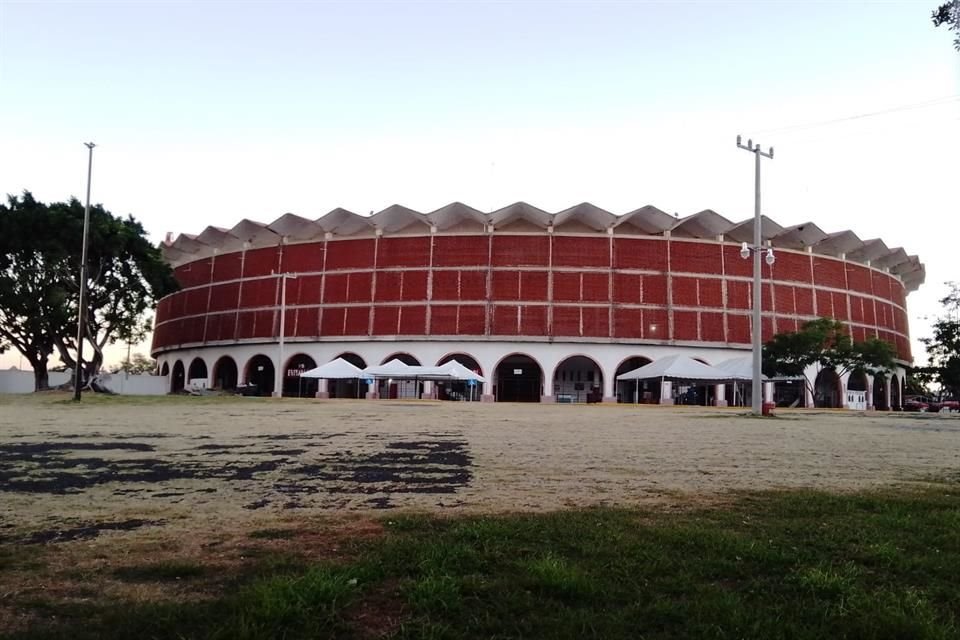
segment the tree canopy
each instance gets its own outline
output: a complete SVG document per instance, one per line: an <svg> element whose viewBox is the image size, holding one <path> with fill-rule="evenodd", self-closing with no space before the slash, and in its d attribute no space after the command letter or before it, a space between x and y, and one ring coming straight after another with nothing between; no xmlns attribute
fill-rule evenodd
<svg viewBox="0 0 960 640"><path fill-rule="evenodd" d="M941 387L941 391L955 398L960 397L960 283L946 282L949 292L940 302L946 313L933 323L933 337L921 339L925 345L929 360L929 366L925 369Z"/></svg>
<svg viewBox="0 0 960 640"><path fill-rule="evenodd" d="M21 352L34 369L36 389L47 387L47 363L54 352L68 368L75 368L77 344L76 327L79 304L79 278L84 208L76 198L47 205L38 201L27 191L21 197L9 196L6 205L0 204L0 336ZM141 224L132 217L118 218L99 205L91 207L87 269L88 292L85 341L89 346L83 366L86 381L99 370L103 362L103 347L119 340L139 341L150 328L151 320L147 314L159 298L177 288L171 270L161 257L159 248L151 245Z"/></svg>
<svg viewBox="0 0 960 640"><path fill-rule="evenodd" d="M960 52L960 0L952 0L941 5L935 10L932 13L931 19L935 27L939 27L943 25L947 25L948 30L955 32L954 47Z"/></svg>
<svg viewBox="0 0 960 640"><path fill-rule="evenodd" d="M894 369L895 349L887 342L874 337L858 342L853 341L844 323L830 318L821 318L806 322L799 331L777 334L763 346L763 371L769 377L801 377L809 366L815 365L820 369L833 369L840 375L855 371L863 371L874 376Z"/></svg>

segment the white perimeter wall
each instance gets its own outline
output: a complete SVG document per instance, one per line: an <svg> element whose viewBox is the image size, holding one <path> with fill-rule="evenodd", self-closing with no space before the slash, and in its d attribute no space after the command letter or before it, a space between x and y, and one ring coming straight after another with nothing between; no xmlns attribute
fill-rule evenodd
<svg viewBox="0 0 960 640"><path fill-rule="evenodd" d="M100 379L102 384L116 393L126 395L162 395L167 393L169 384L165 377L146 375L128 375L121 374L102 374ZM7 394L33 393L34 389L34 375L32 371L6 370L0 372L0 393ZM49 372L49 383L52 388L68 383L71 378L70 373L60 372Z"/></svg>

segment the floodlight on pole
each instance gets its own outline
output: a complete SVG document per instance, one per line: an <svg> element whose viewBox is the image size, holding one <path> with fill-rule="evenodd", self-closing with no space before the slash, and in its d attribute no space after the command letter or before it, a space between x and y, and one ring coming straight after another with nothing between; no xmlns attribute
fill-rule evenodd
<svg viewBox="0 0 960 640"><path fill-rule="evenodd" d="M87 142L83 144L88 148L88 174L83 227L80 273L78 315L77 342L77 351L74 382L74 401L80 401L83 384L82 372L83 368L82 354L83 350L83 342L85 334L87 295L87 275L86 271L88 248L89 216L92 172L92 156L95 143Z"/></svg>
<svg viewBox="0 0 960 640"><path fill-rule="evenodd" d="M747 243L742 243L741 256L746 259L753 254L752 353L752 414L761 415L763 402L761 370L762 363L761 286L762 275L761 256L763 250L761 228L761 157L773 159L774 150L772 146L767 153L762 152L759 142L756 146L750 138L746 145L742 145L742 137L737 135L737 147L755 154L755 203L753 245L748 247ZM765 261L769 265L773 265L775 258L772 249L767 249Z"/></svg>
<svg viewBox="0 0 960 640"><path fill-rule="evenodd" d="M273 397L282 397L283 393L283 385L286 376L285 355L285 326L286 304L286 281L289 279L298 279L297 274L291 273L282 273L278 274L281 290L280 320L278 348L278 363L275 374Z"/></svg>

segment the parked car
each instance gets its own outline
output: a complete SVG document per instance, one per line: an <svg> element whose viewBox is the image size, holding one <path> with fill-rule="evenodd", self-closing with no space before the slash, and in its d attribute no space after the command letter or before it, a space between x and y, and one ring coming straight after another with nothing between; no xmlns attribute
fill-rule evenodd
<svg viewBox="0 0 960 640"><path fill-rule="evenodd" d="M902 409L905 411L928 411L930 406L929 402L927 402L925 397L920 396L906 398L903 402Z"/></svg>
<svg viewBox="0 0 960 640"><path fill-rule="evenodd" d="M954 411L960 410L960 401L952 399L945 399L941 400L928 402L928 411L933 412L938 412L945 408Z"/></svg>

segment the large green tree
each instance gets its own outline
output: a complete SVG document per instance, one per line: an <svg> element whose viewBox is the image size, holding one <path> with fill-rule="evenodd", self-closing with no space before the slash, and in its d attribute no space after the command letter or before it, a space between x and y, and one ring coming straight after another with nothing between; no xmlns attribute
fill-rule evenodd
<svg viewBox="0 0 960 640"><path fill-rule="evenodd" d="M933 336L920 340L925 344L929 362L926 369L939 384L942 392L955 398L960 397L960 283L946 282L949 292L940 302L946 312L933 323Z"/></svg>
<svg viewBox="0 0 960 640"><path fill-rule="evenodd" d="M35 388L39 390L48 387L47 364L54 352L71 371L75 368L77 348L76 324L79 305L79 274L84 208L77 199L45 205L26 192L20 197L9 196L7 205L0 205L0 334L26 357L35 371ZM162 259L158 248L150 244L142 225L132 217L118 218L99 205L91 207L87 271L88 290L83 370L86 383L103 365L103 347L119 340L138 340L149 330L150 320L147 314L159 298L177 288L170 269Z"/></svg>
<svg viewBox="0 0 960 640"><path fill-rule="evenodd" d="M944 3L934 10L931 17L934 26L938 27L942 25L946 25L948 29L955 32L954 46L960 52L960 0L953 0Z"/></svg>
<svg viewBox="0 0 960 640"><path fill-rule="evenodd" d="M763 346L763 372L770 377L803 377L807 388L813 393L813 383L803 375L808 367L815 366L818 373L823 369L834 369L839 376L855 371L861 371L873 375L884 374L895 367L895 349L887 342L874 337L855 343L843 322L828 318L807 321L798 331L777 334Z"/></svg>

